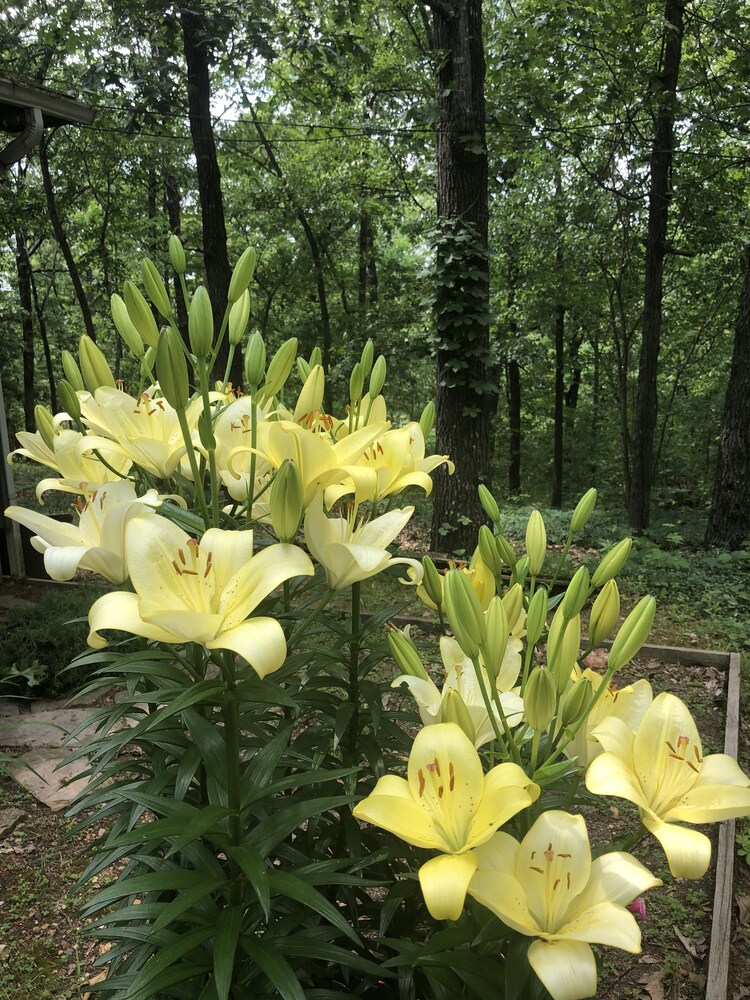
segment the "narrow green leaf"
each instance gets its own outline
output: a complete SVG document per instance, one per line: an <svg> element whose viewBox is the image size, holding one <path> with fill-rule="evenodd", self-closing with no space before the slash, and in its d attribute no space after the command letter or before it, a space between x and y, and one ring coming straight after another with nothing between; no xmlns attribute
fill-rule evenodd
<svg viewBox="0 0 750 1000"><path fill-rule="evenodd" d="M228 852L230 858L239 865L255 892L265 916L267 923L270 913L270 888L268 876L268 869L261 854L249 844L245 844L230 848Z"/></svg>
<svg viewBox="0 0 750 1000"><path fill-rule="evenodd" d="M349 923L337 908L330 903L319 891L295 875L271 867L268 872L268 876L272 893L277 893L302 904L316 912L348 937L356 944L361 944L360 939Z"/></svg>
<svg viewBox="0 0 750 1000"><path fill-rule="evenodd" d="M163 905L163 908L154 923L152 930L156 932L166 927L179 916L188 910L198 902L207 896L216 893L228 887L227 879L213 878L201 882L179 892L175 899Z"/></svg>
<svg viewBox="0 0 750 1000"><path fill-rule="evenodd" d="M235 956L243 919L242 907L232 906L224 908L219 915L214 943L214 979L219 1000L228 1000L230 990L232 985Z"/></svg>
<svg viewBox="0 0 750 1000"><path fill-rule="evenodd" d="M191 820L171 846L164 858L168 858L184 848L188 844L206 834L222 820L229 815L229 810L223 807L215 805L209 805L201 808L196 816Z"/></svg>
<svg viewBox="0 0 750 1000"><path fill-rule="evenodd" d="M249 839L263 856L270 854L280 841L297 828L301 823L322 812L335 809L353 800L353 796L342 795L337 797L330 797L292 802L290 805L262 821L258 825L249 835Z"/></svg>
<svg viewBox="0 0 750 1000"><path fill-rule="evenodd" d="M293 970L289 964L279 953L275 946L270 945L259 939L253 939L246 949L248 953L278 992L283 1000L305 1000L305 994Z"/></svg>

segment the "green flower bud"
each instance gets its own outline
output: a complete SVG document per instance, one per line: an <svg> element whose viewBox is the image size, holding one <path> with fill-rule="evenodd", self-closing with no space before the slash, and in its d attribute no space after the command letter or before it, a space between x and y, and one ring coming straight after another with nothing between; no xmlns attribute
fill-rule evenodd
<svg viewBox="0 0 750 1000"><path fill-rule="evenodd" d="M296 359L297 374L301 382L304 383L310 375L311 369L309 362L300 356L299 355Z"/></svg>
<svg viewBox="0 0 750 1000"><path fill-rule="evenodd" d="M422 663L417 650L409 635L402 631L393 628L387 635L388 644L391 655L398 667L407 675L418 677L424 680L430 680Z"/></svg>
<svg viewBox="0 0 750 1000"><path fill-rule="evenodd" d="M356 362L353 367L350 377L349 388L349 398L352 404L356 404L361 399L364 386L364 375L362 366L360 362Z"/></svg>
<svg viewBox="0 0 750 1000"><path fill-rule="evenodd" d="M590 580L589 573L585 566L581 566L574 575L567 588L561 606L563 615L567 620L580 613L588 596L590 587Z"/></svg>
<svg viewBox="0 0 750 1000"><path fill-rule="evenodd" d="M548 595L547 590L543 587L539 587L535 592L529 603L526 622L527 642L530 647L535 646L541 636L545 626L548 608Z"/></svg>
<svg viewBox="0 0 750 1000"><path fill-rule="evenodd" d="M158 380L163 396L173 408L183 410L187 407L190 397L186 357L179 334L172 327L161 330L156 350L156 364Z"/></svg>
<svg viewBox="0 0 750 1000"><path fill-rule="evenodd" d="M561 702L559 716L560 725L564 728L571 726L580 720L587 711L593 697L593 689L587 678L583 677L569 687L563 696Z"/></svg>
<svg viewBox="0 0 750 1000"><path fill-rule="evenodd" d="M361 355L360 364L364 380L370 375L372 370L374 357L374 344L372 340L368 339L363 348Z"/></svg>
<svg viewBox="0 0 750 1000"><path fill-rule="evenodd" d="M480 484L478 488L479 496L481 504L485 512L491 521L499 527L500 523L500 514L498 505L488 488L484 484Z"/></svg>
<svg viewBox="0 0 750 1000"><path fill-rule="evenodd" d="M384 356L380 355L375 362L370 376L369 387L370 398L374 400L381 392L386 378L386 361Z"/></svg>
<svg viewBox="0 0 750 1000"><path fill-rule="evenodd" d="M115 387L115 380L104 355L91 338L84 334L79 341L79 362L84 381L89 391L93 394L102 386Z"/></svg>
<svg viewBox="0 0 750 1000"><path fill-rule="evenodd" d="M459 692L454 689L448 689L443 698L441 707L440 718L440 723L453 723L459 726L473 744L476 737L476 730L468 709Z"/></svg>
<svg viewBox="0 0 750 1000"><path fill-rule="evenodd" d="M427 595L439 610L443 603L443 579L440 575L434 563L428 555L422 558L423 573L424 573L422 584Z"/></svg>
<svg viewBox="0 0 750 1000"><path fill-rule="evenodd" d="M70 351L63 350L61 356L63 370L66 378L75 391L80 391L84 390L84 381L79 366Z"/></svg>
<svg viewBox="0 0 750 1000"><path fill-rule="evenodd" d="M235 303L245 292L253 277L257 258L257 254L255 248L247 248L242 254L236 264L231 278L227 297L229 303Z"/></svg>
<svg viewBox="0 0 750 1000"><path fill-rule="evenodd" d="M73 387L67 380L63 379L58 386L58 392L61 403L65 412L76 422L80 421L81 413L80 401L76 391Z"/></svg>
<svg viewBox="0 0 750 1000"><path fill-rule="evenodd" d="M111 299L111 312L115 326L129 350L138 358L142 357L145 351L144 341L130 318L125 302L118 294L112 294Z"/></svg>
<svg viewBox="0 0 750 1000"><path fill-rule="evenodd" d="M557 696L555 682L549 669L542 667L535 667L530 673L525 687L523 696L525 717L534 730L541 733L547 729L555 715Z"/></svg>
<svg viewBox="0 0 750 1000"><path fill-rule="evenodd" d="M256 331L249 337L244 356L244 379L252 392L261 384L265 374L266 358L266 349L262 335Z"/></svg>
<svg viewBox="0 0 750 1000"><path fill-rule="evenodd" d="M481 647L486 643L486 622L477 596L467 576L460 570L450 570L446 575L444 581L444 602L450 625L457 642L467 656L476 660Z"/></svg>
<svg viewBox="0 0 750 1000"><path fill-rule="evenodd" d="M311 371L302 388L297 400L294 413L294 418L297 422L301 421L309 414L319 412L322 408L325 386L324 372L322 366L316 365Z"/></svg>
<svg viewBox="0 0 750 1000"><path fill-rule="evenodd" d="M575 508L571 520L570 531L571 535L575 534L583 528L589 519L594 509L597 497L597 490L591 487L581 498Z"/></svg>
<svg viewBox="0 0 750 1000"><path fill-rule="evenodd" d="M502 666L508 642L510 630L509 622L503 602L499 597L495 595L491 600L485 615L486 621L486 641L482 648L482 654L485 665L490 675L497 679Z"/></svg>
<svg viewBox="0 0 750 1000"><path fill-rule="evenodd" d="M562 608L558 607L550 627L547 643L547 660L548 666L556 681L558 694L562 694L568 685L573 669L577 662L580 650L580 614L568 619L563 616Z"/></svg>
<svg viewBox="0 0 750 1000"><path fill-rule="evenodd" d="M145 298L132 281L125 281L123 288L123 296L130 318L143 340L151 347L156 347L159 333L151 308Z"/></svg>
<svg viewBox="0 0 750 1000"><path fill-rule="evenodd" d="M479 530L478 539L478 547L482 561L496 578L500 576L502 569L502 560L495 542L494 536L490 528L486 525L482 525Z"/></svg>
<svg viewBox="0 0 750 1000"><path fill-rule="evenodd" d="M172 309L167 290L162 278L153 262L146 257L141 263L141 274L146 293L163 318L169 320L172 315Z"/></svg>
<svg viewBox="0 0 750 1000"><path fill-rule="evenodd" d="M596 568L591 580L591 587L596 589L618 574L627 560L632 547L632 539L625 538L611 549L604 557Z"/></svg>
<svg viewBox="0 0 750 1000"><path fill-rule="evenodd" d="M55 433L53 417L50 411L41 404L37 404L34 409L35 423L37 431L45 444L49 449L54 450L54 441Z"/></svg>
<svg viewBox="0 0 750 1000"><path fill-rule="evenodd" d="M495 542L502 558L505 564L512 568L516 567L517 559L514 550L504 535L498 534L495 538Z"/></svg>
<svg viewBox="0 0 750 1000"><path fill-rule="evenodd" d="M627 617L620 628L610 650L608 658L608 670L613 672L619 669L632 659L638 652L646 641L654 619L656 606L655 597L646 595L636 606Z"/></svg>
<svg viewBox="0 0 750 1000"><path fill-rule="evenodd" d="M184 275L186 270L186 259L183 246L178 236L173 234L169 237L168 246L170 260L173 268L177 275Z"/></svg>
<svg viewBox="0 0 750 1000"><path fill-rule="evenodd" d="M594 602L589 619L589 640L592 646L597 646L610 636L616 625L620 614L620 599L619 590L616 582L613 578L605 583Z"/></svg>
<svg viewBox="0 0 750 1000"><path fill-rule="evenodd" d="M148 346L142 360L142 367L144 371L150 375L153 371L156 360L156 348Z"/></svg>
<svg viewBox="0 0 750 1000"><path fill-rule="evenodd" d="M435 420L435 403L431 400L424 408L419 419L420 428L426 441L434 426Z"/></svg>
<svg viewBox="0 0 750 1000"><path fill-rule="evenodd" d="M513 582L524 586L529 569L529 556L526 554L519 559L518 559L513 567L512 578Z"/></svg>
<svg viewBox="0 0 750 1000"><path fill-rule="evenodd" d="M510 587L502 598L509 626L509 631L513 630L523 612L523 588L517 583Z"/></svg>
<svg viewBox="0 0 750 1000"><path fill-rule="evenodd" d="M189 339L192 353L199 359L207 359L211 352L213 341L214 328L213 313L209 293L203 285L199 285L195 290L190 305L188 321Z"/></svg>
<svg viewBox="0 0 750 1000"><path fill-rule="evenodd" d="M311 369L318 365L322 366L322 353L320 348L316 345L311 352L308 362Z"/></svg>
<svg viewBox="0 0 750 1000"><path fill-rule="evenodd" d="M263 387L263 397L269 398L277 394L285 384L291 371L296 355L298 342L296 338L290 338L277 350L268 366L265 383Z"/></svg>
<svg viewBox="0 0 750 1000"><path fill-rule="evenodd" d="M230 345L236 346L241 342L247 328L250 312L250 295L247 289L243 294L230 308L228 322L228 335Z"/></svg>
<svg viewBox="0 0 750 1000"><path fill-rule="evenodd" d="M526 549L529 559L529 573L534 578L538 575L542 568L546 554L547 546L546 531L542 516L538 510L533 510L528 521L525 538Z"/></svg>
<svg viewBox="0 0 750 1000"><path fill-rule="evenodd" d="M272 527L280 542L292 542L296 535L302 517L304 492L300 475L296 465L292 460L285 458L275 475L270 490L269 506Z"/></svg>

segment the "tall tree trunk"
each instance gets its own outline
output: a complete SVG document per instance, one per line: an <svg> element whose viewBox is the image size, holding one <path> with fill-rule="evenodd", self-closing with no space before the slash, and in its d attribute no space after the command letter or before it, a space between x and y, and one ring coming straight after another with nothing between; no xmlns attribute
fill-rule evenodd
<svg viewBox="0 0 750 1000"><path fill-rule="evenodd" d="M733 352L721 428L715 475L713 496L706 537L707 543L737 548L750 537L750 246L745 250L744 267L744 280L736 326Z"/></svg>
<svg viewBox="0 0 750 1000"><path fill-rule="evenodd" d="M489 299L487 154L485 138L484 61L481 0L425 0L433 12L433 47L439 58L436 77L439 118L436 127L436 175L438 231L436 254L437 383L436 451L449 454L456 464L456 474L449 478L444 468L436 472L432 529L432 547L452 551L468 551L475 545L477 529L484 519L477 491L480 482L491 485L492 425L496 390L489 352Z"/></svg>
<svg viewBox="0 0 750 1000"><path fill-rule="evenodd" d="M565 317L566 310L564 304L557 302L555 309L555 381L554 404L554 435L551 504L552 508L560 508L562 504L563 456L564 421L564 401Z"/></svg>
<svg viewBox="0 0 750 1000"><path fill-rule="evenodd" d="M368 315L368 297L369 267L371 256L371 233L370 216L368 210L363 207L360 212L359 218L358 263L358 334L361 347L367 339ZM360 192L360 197L364 199L364 193Z"/></svg>
<svg viewBox="0 0 750 1000"><path fill-rule="evenodd" d="M33 270L30 266L29 271L30 283L36 317L43 349L50 393L50 404L53 414L58 412L57 386L44 310L45 301L40 301L34 276Z"/></svg>
<svg viewBox="0 0 750 1000"><path fill-rule="evenodd" d="M631 476L629 502L629 525L638 533L649 526L651 494L653 479L654 436L657 417L657 376L662 320L663 276L665 258L668 251L667 236L668 212L672 194L672 171L677 82L681 58L685 0L666 0L660 71L656 82L658 106L656 114L650 168L649 212L646 252L642 339L631 443Z"/></svg>
<svg viewBox="0 0 750 1000"><path fill-rule="evenodd" d="M15 255L21 313L22 348L23 362L23 402L25 429L32 432L35 428L34 410L36 401L35 396L34 333L33 327L32 306L31 265L27 248L25 233L18 226L15 231L16 250Z"/></svg>
<svg viewBox="0 0 750 1000"><path fill-rule="evenodd" d="M49 214L55 236L66 263L71 281L82 313L85 331L92 340L96 339L95 331L90 308L80 277L76 263L59 214L51 178L47 148L47 141L43 136L39 149L39 156L42 174L43 185Z"/></svg>
<svg viewBox="0 0 750 1000"><path fill-rule="evenodd" d="M202 219L203 249L207 287L212 304L217 333L223 318L231 275L227 249L227 239L220 173L211 119L208 47L209 33L205 18L200 9L183 6L180 10L187 75L188 110L195 157ZM242 364L240 352L236 351L230 377L236 386L242 383ZM228 340L226 336L216 363L216 372L223 377L228 355Z"/></svg>
<svg viewBox="0 0 750 1000"><path fill-rule="evenodd" d="M521 491L521 446L522 442L521 423L521 390L520 367L516 359L509 359L507 363L507 380L509 428L508 488L511 495L518 495Z"/></svg>
<svg viewBox="0 0 750 1000"><path fill-rule="evenodd" d="M181 233L181 203L179 185L175 176L167 170L164 174L164 195L169 224L170 232L179 237ZM189 342L188 331L188 316L179 279L175 273L173 281L177 318L177 324L184 342L187 346Z"/></svg>

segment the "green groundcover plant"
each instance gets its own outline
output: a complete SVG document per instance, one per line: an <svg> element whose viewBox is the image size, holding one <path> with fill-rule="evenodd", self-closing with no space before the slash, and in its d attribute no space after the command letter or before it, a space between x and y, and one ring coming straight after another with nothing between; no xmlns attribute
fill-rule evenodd
<svg viewBox="0 0 750 1000"><path fill-rule="evenodd" d="M439 571L431 560L392 556L392 545L413 514L399 499L405 490L431 491L431 473L450 458L425 455L435 408L429 404L419 421L393 427L382 392L387 368L369 341L351 372L348 404L338 416L323 410L325 378L319 350L303 360L290 340L268 361L262 337L246 334L255 253L248 249L235 266L223 322L217 332L205 287L187 291L184 249L173 236L169 252L190 317L184 342L163 280L151 260L142 264L143 293L130 281L112 300L113 323L139 364L139 384L132 394L116 381L100 348L83 336L78 359L65 355L60 415L37 408L37 432L19 434L19 454L48 467L38 490L71 493L79 516L70 525L17 506L5 513L30 528L50 576L61 581L91 570L114 585L88 609L88 647L75 664L90 671L84 691L117 688L115 701L94 712L97 735L71 754L87 762L88 786L72 809L80 827L102 831L82 881L99 881L84 909L90 933L112 944L101 960L107 976L90 989L108 1000L381 997L427 1000L482 997L577 1000L597 993L595 945L640 951L641 894L661 884L630 852L649 834L659 839L675 876L701 878L710 863L710 841L689 825L750 814L750 780L723 754L705 756L689 709L672 693L654 697L646 680L618 689L616 675L646 641L656 605L647 595L621 623L617 576L629 555L630 540L619 542L592 570L580 567L561 596L539 581L548 546L543 518L532 512L521 555L506 540L493 495L480 488L487 519L470 562ZM607 851L590 844L584 818L570 809L586 794L619 796L635 804L640 822ZM388 624L412 597L433 609L443 674L436 684L408 630ZM404 603L362 614L361 584L394 566L404 583ZM244 395L210 376L225 340L230 358L244 340ZM573 515L561 561L595 506L594 489L583 495ZM604 674L582 668L584 656L614 634ZM392 685L409 689L413 711L385 696ZM581 642L581 610L590 603L589 640ZM389 657L400 675L382 680Z"/></svg>

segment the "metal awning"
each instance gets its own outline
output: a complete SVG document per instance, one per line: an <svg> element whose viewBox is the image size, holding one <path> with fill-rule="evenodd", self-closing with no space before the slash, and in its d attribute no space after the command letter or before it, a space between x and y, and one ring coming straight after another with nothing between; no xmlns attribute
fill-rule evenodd
<svg viewBox="0 0 750 1000"><path fill-rule="evenodd" d="M53 127L66 124L92 124L95 114L94 109L61 93L24 79L0 71L0 130L15 133L22 132L26 124L26 109L38 107L41 112L44 127Z"/></svg>

